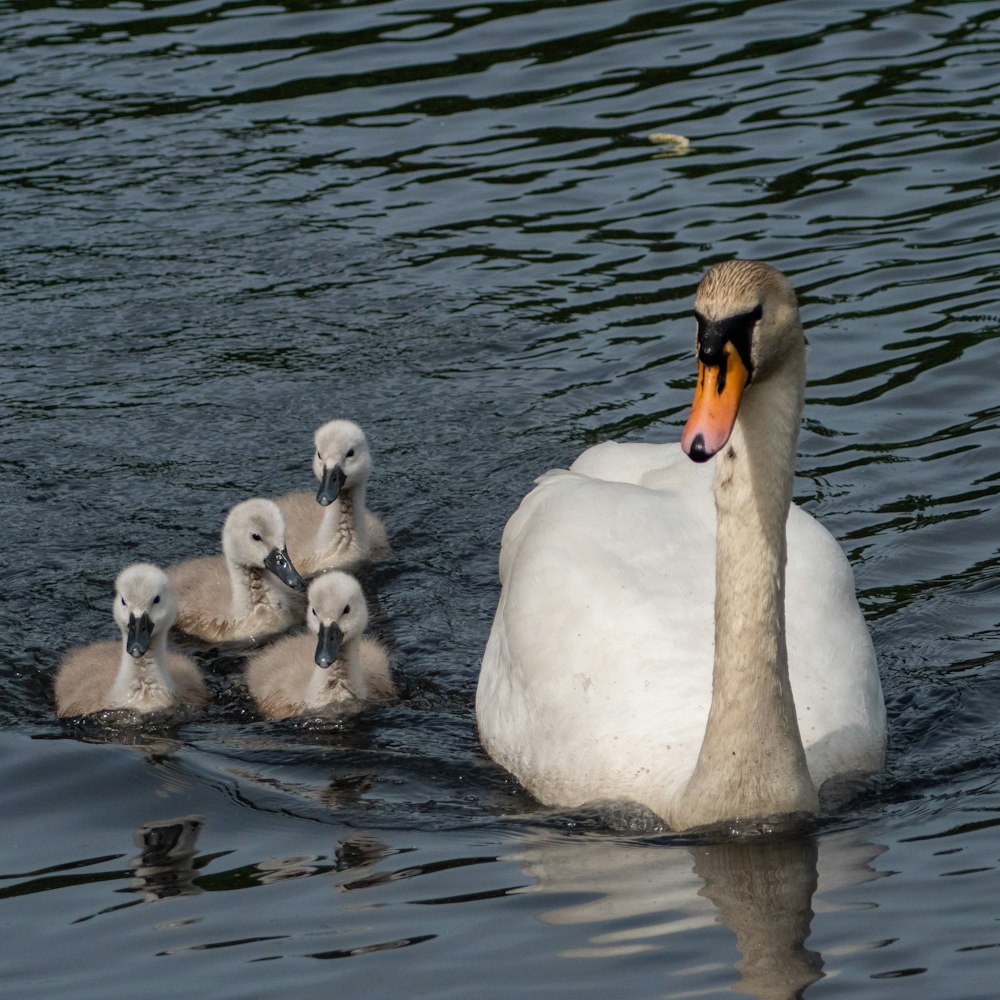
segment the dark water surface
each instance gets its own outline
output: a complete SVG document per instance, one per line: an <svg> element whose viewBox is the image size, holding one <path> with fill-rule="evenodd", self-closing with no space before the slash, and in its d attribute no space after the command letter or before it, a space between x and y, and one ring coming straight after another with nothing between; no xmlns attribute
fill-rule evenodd
<svg viewBox="0 0 1000 1000"><path fill-rule="evenodd" d="M464 6L435 2L21 2L0 2L0 115L3 528L0 774L5 832L0 861L0 949L4 998L143 996L680 996L996 998L1000 955L1000 442L998 258L1000 15L991 2L518 2ZM628 825L628 817L551 815L531 802L479 750L472 710L477 670L497 595L496 556L503 524L536 475L602 438L676 440L693 384L692 290L707 265L734 254L770 260L799 288L810 342L810 378L795 492L847 548L879 655L891 727L889 769L848 812L824 818L815 836L707 845ZM129 560L173 561L215 550L224 511L245 496L308 488L312 429L337 415L365 426L376 458L369 503L386 518L397 556L372 574L403 700L342 723L261 723L248 706L236 661L204 659L217 702L204 714L170 729L59 725L52 714L51 669L68 646L110 635L110 581ZM655 131L687 135L687 153L648 140Z"/></svg>

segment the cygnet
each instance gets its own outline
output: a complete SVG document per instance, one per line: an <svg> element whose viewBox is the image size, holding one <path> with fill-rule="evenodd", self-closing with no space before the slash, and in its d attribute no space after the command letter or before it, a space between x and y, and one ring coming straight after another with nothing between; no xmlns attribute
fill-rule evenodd
<svg viewBox="0 0 1000 1000"><path fill-rule="evenodd" d="M222 556L196 558L170 567L167 572L176 593L178 606L177 629L209 643L232 643L253 642L282 632L302 621L305 606L304 583L289 558L285 543L284 519L277 505L270 500L255 498L236 505L229 512L222 531Z"/></svg>
<svg viewBox="0 0 1000 1000"><path fill-rule="evenodd" d="M347 420L334 420L323 425L316 431L313 470L320 485L315 497L308 493L293 493L278 498L277 502L285 517L288 548L295 564L307 578L333 568L345 569L354 568L366 562L389 557L391 550L383 522L366 508L366 490L371 468L371 457L366 437L359 425Z"/></svg>
<svg viewBox="0 0 1000 1000"><path fill-rule="evenodd" d="M249 690L264 716L277 719L314 712L323 714L356 710L367 700L396 698L396 689L391 677L387 655L382 646L363 634L368 622L368 608L360 585L355 578L341 571L332 571L315 579L309 587L308 632L283 638L251 657L246 669L246 678Z"/></svg>
<svg viewBox="0 0 1000 1000"><path fill-rule="evenodd" d="M201 705L209 700L209 690L192 658L167 648L167 635L177 616L175 598L167 576L160 568L145 562L127 566L117 577L113 613L122 635L121 641L102 641L70 651L59 666L55 681L56 712L60 717L79 716L112 709L129 709L139 712L152 712L178 705Z"/></svg>

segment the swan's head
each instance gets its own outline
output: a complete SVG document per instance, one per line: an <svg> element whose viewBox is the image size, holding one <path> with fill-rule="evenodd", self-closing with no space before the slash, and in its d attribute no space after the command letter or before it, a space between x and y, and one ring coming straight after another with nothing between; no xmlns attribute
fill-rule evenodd
<svg viewBox="0 0 1000 1000"><path fill-rule="evenodd" d="M307 614L307 625L317 637L315 663L322 668L327 668L336 662L340 648L344 643L362 635L368 623L368 612L366 600L360 585L354 577L339 571L331 571L314 580L308 589L309 607Z"/></svg>
<svg viewBox="0 0 1000 1000"><path fill-rule="evenodd" d="M712 267L701 280L694 300L697 329L698 379L694 403L681 440L682 448L694 461L706 461L723 448L730 438L744 392L753 384L764 382L790 357L801 351L804 341L795 292L786 277L772 266L757 261L731 260Z"/></svg>
<svg viewBox="0 0 1000 1000"><path fill-rule="evenodd" d="M270 500L256 498L239 503L231 509L224 524L222 535L223 552L229 562L243 568L265 568L287 586L296 589L304 589L304 582L290 561L285 544L285 525L280 509Z"/></svg>
<svg viewBox="0 0 1000 1000"><path fill-rule="evenodd" d="M352 489L367 482L371 466L370 454L365 434L357 424L347 420L334 420L323 425L315 432L315 450L313 458L313 470L320 484L316 499L321 505L326 506L334 502L343 488Z"/></svg>
<svg viewBox="0 0 1000 1000"><path fill-rule="evenodd" d="M164 572L153 564L137 563L124 568L116 579L113 611L114 617L125 639L125 648L132 657L140 657L148 651L153 634L166 633L176 620L177 609L172 589Z"/></svg>

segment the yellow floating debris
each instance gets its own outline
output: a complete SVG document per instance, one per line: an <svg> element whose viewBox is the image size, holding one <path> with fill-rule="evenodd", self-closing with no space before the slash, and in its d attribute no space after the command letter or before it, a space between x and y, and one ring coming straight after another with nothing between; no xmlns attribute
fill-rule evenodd
<svg viewBox="0 0 1000 1000"><path fill-rule="evenodd" d="M655 143L663 148L660 155L677 155L682 154L690 150L691 146L690 140L684 136L678 134L662 132L652 133L648 136L649 141Z"/></svg>

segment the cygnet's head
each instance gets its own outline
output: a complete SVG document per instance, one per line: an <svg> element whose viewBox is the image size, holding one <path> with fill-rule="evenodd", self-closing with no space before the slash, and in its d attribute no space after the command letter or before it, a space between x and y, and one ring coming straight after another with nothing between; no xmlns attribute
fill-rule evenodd
<svg viewBox="0 0 1000 1000"><path fill-rule="evenodd" d="M132 656L138 658L148 651L153 634L166 633L176 620L177 609L172 589L165 573L155 565L144 563L135 563L122 570L116 580L113 614L125 640L126 651Z"/></svg>
<svg viewBox="0 0 1000 1000"><path fill-rule="evenodd" d="M275 503L267 499L256 498L239 503L231 509L224 524L222 535L222 547L227 560L236 565L245 568L266 568L287 586L296 589L304 589L304 582L290 561L285 545L285 527L282 513Z"/></svg>
<svg viewBox="0 0 1000 1000"><path fill-rule="evenodd" d="M338 498L341 489L352 490L367 483L371 467L370 452L365 434L357 424L347 420L335 420L322 425L315 433L315 449L313 459L313 471L320 483L316 499L322 506L327 506Z"/></svg>
<svg viewBox="0 0 1000 1000"><path fill-rule="evenodd" d="M310 584L308 592L309 606L307 621L309 627L317 636L315 663L322 668L330 667L336 660L342 644L362 635L368 623L368 612L367 603L360 585L352 575L338 571L331 571L317 578Z"/></svg>

